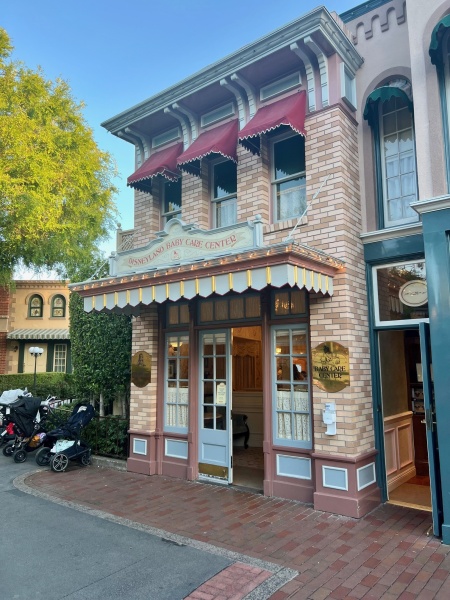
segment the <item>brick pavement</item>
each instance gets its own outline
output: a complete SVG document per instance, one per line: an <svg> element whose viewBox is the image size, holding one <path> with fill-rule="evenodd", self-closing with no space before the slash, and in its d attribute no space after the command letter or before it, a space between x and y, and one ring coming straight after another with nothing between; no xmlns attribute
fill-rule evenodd
<svg viewBox="0 0 450 600"><path fill-rule="evenodd" d="M427 599L444 600L450 599L450 548L428 533L431 523L431 513L385 504L363 519L358 520L315 511L309 506L291 501L267 497L236 489L196 482L190 482L159 476L147 476L104 468L92 467L85 469L74 466L64 473L58 474L45 470L28 475L24 480L27 486L61 500L75 503L149 526L297 571L298 575L273 594L271 600L375 599L394 600ZM251 592L249 587L239 592L223 585L223 579L229 576L227 568L188 598L210 600L238 600L250 592L249 598L268 597ZM262 569L238 575L252 581L258 579L257 585L270 575ZM237 562L229 567L252 569ZM222 593L228 588L228 596Z"/></svg>

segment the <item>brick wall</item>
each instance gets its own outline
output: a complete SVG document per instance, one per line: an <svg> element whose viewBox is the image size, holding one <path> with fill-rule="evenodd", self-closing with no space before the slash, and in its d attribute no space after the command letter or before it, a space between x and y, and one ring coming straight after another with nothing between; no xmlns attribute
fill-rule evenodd
<svg viewBox="0 0 450 600"><path fill-rule="evenodd" d="M130 429L137 430L148 433L154 431L156 424L156 409L157 375L158 339L157 309L154 305L142 309L141 315L133 321L132 355L139 351L144 351L150 354L152 358L151 365L151 381L145 388L138 388L132 382L131 386L130 409Z"/></svg>

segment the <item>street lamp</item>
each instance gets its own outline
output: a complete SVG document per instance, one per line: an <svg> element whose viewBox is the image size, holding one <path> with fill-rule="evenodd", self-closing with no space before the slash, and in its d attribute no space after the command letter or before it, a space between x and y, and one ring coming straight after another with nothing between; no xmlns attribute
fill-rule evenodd
<svg viewBox="0 0 450 600"><path fill-rule="evenodd" d="M43 348L37 347L30 347L29 350L30 354L35 357L34 372L34 396L36 396L36 375L37 357L42 355L43 353Z"/></svg>

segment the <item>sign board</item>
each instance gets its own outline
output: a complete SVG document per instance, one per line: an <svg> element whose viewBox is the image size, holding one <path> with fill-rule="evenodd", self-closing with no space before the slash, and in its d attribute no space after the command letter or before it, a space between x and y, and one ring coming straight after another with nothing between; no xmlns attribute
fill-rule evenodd
<svg viewBox="0 0 450 600"><path fill-rule="evenodd" d="M226 394L226 384L222 382L217 385L216 392L216 404L225 405L227 401Z"/></svg>
<svg viewBox="0 0 450 600"><path fill-rule="evenodd" d="M321 390L333 393L340 391L350 385L349 362L349 350L337 342L327 341L320 344L312 350L312 359L313 383Z"/></svg>
<svg viewBox="0 0 450 600"><path fill-rule="evenodd" d="M421 306L427 303L428 299L427 294L427 285L426 281L422 280L411 280L402 285L399 291L399 297L401 301L404 305L412 307L416 307Z"/></svg>
<svg viewBox="0 0 450 600"><path fill-rule="evenodd" d="M260 246L262 237L262 222L260 218L251 223L240 223L231 227L209 230L202 230L192 225L188 225L177 219L171 219L166 225L164 231L160 232L157 238L146 246L117 253L113 259L115 275L186 263L225 254L247 250Z"/></svg>
<svg viewBox="0 0 450 600"><path fill-rule="evenodd" d="M142 388L147 386L151 381L151 361L152 357L147 352L143 351L139 351L132 356L131 365L131 380L133 384L137 387Z"/></svg>

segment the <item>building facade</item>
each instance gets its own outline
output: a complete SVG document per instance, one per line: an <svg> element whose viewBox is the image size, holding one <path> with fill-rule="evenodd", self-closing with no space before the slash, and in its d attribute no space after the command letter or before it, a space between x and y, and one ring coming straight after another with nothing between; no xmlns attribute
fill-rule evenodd
<svg viewBox="0 0 450 600"><path fill-rule="evenodd" d="M69 323L69 290L66 282L53 281L16 280L10 288L1 288L0 293L0 303L2 315L0 322L2 326L0 333L0 372L8 374L19 373L33 373L36 365L36 372L71 372L71 361ZM38 346L44 351L37 359L29 353L29 348Z"/></svg>
<svg viewBox="0 0 450 600"><path fill-rule="evenodd" d="M445 339L449 325L448 210L450 172L448 92L450 5L442 1L371 0L339 16L321 7L104 123L107 129L135 146L136 170L127 180L135 190L135 228L118 234L117 252L112 255L108 279L71 286L85 298L85 310L128 312L134 316L129 471L235 484L243 480L242 456L251 449L259 464L259 486L265 494L311 503L318 509L359 518L403 488L421 483L431 494L435 532L449 543L450 480L443 466L446 433L439 432L448 418ZM243 424L249 427L249 449L243 451L238 435Z"/></svg>

